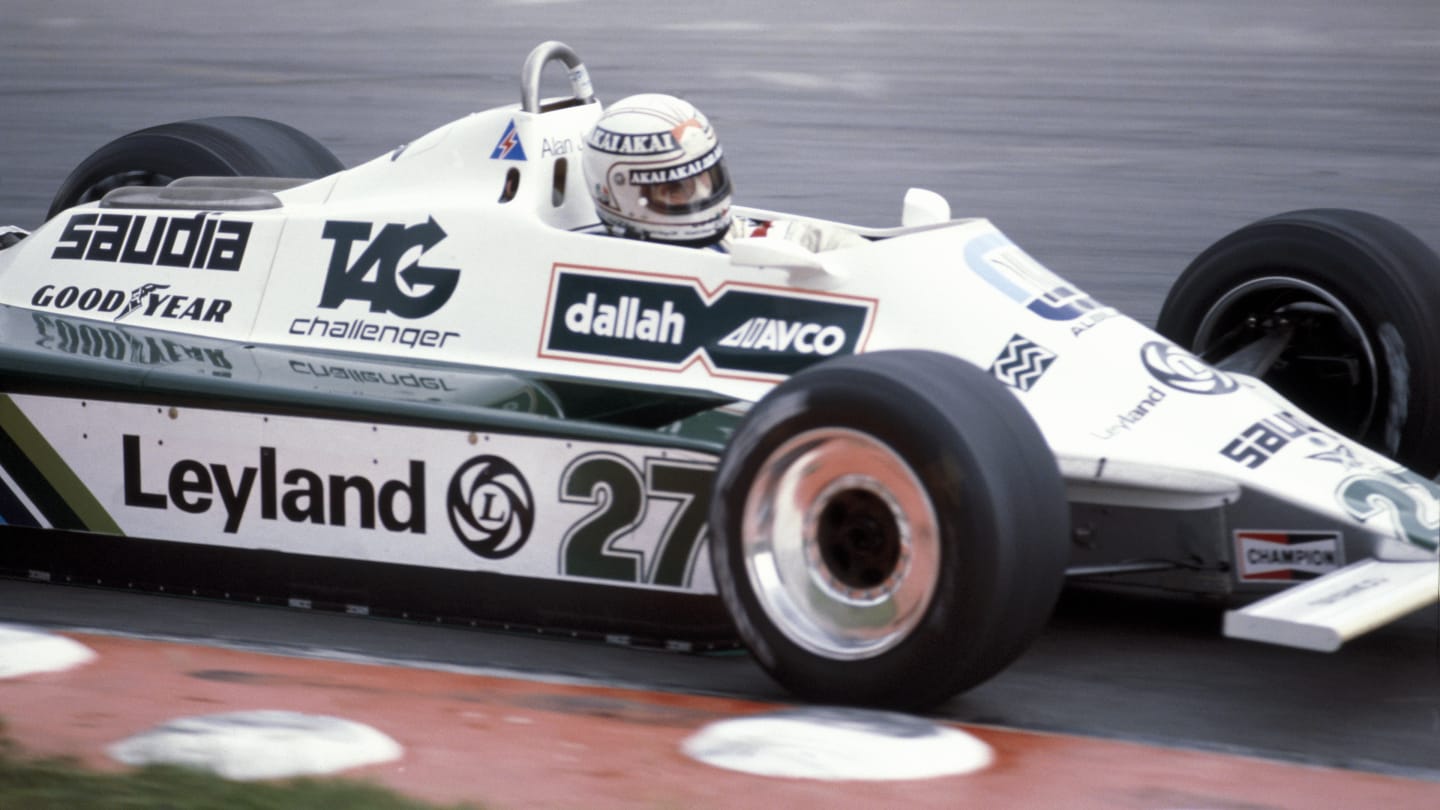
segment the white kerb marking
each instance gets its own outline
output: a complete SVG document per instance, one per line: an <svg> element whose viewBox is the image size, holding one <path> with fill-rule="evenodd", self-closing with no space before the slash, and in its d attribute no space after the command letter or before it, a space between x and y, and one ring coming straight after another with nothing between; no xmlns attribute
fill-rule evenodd
<svg viewBox="0 0 1440 810"><path fill-rule="evenodd" d="M712 766L759 775L822 780L912 780L967 774L987 767L993 760L993 751L987 744L965 732L908 715L855 709L810 708L739 718L712 723L683 742L682 750L687 756Z"/></svg>
<svg viewBox="0 0 1440 810"><path fill-rule="evenodd" d="M63 671L87 663L95 658L96 654L86 646L66 637L14 625L0 624L0 678L12 678L38 673Z"/></svg>
<svg viewBox="0 0 1440 810"><path fill-rule="evenodd" d="M233 780L252 780L328 774L356 767L398 759L404 750L392 738L369 726L339 718L286 711L264 710L179 718L109 746L109 756L128 765L169 764L203 769Z"/></svg>

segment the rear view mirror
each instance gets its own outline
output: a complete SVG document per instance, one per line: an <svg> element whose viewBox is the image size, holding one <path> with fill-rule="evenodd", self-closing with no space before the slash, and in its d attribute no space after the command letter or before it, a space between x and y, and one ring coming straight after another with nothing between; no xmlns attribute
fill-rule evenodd
<svg viewBox="0 0 1440 810"><path fill-rule="evenodd" d="M939 193L926 189L913 187L908 189L904 197L901 223L903 227L913 227L948 222L951 218L951 210L948 201Z"/></svg>

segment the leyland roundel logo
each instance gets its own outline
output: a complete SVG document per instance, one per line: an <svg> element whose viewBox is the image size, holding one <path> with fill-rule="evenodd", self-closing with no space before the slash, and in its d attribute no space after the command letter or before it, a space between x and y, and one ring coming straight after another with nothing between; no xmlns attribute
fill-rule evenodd
<svg viewBox="0 0 1440 810"><path fill-rule="evenodd" d="M449 519L456 536L470 552L488 559L503 559L516 553L527 541L534 522L535 510L533 495L524 477L512 463L498 456L483 455L472 458L462 465L452 477L446 496Z"/></svg>
<svg viewBox="0 0 1440 810"><path fill-rule="evenodd" d="M758 285L727 283L711 291L692 278L558 265L553 270L550 300L539 353L542 357L612 362L680 371L702 360L712 371L782 376L829 357L856 353L864 348L876 306L874 299L829 293L800 294Z"/></svg>
<svg viewBox="0 0 1440 810"><path fill-rule="evenodd" d="M1141 361L1156 380L1173 389L1193 394L1210 395L1226 394L1238 390L1238 383L1227 375L1205 364L1189 352L1165 341L1149 341L1141 347Z"/></svg>

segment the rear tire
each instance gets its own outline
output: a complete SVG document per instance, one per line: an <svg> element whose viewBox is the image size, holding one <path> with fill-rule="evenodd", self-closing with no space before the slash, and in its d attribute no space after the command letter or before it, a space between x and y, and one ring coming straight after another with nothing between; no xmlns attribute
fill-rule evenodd
<svg viewBox="0 0 1440 810"><path fill-rule="evenodd" d="M1260 373L1261 379L1328 427L1400 462L1428 477L1440 472L1440 318L1440 257L1411 233L1395 223L1367 213L1338 209L1295 211L1264 219L1231 233L1203 252L1178 278L1167 295L1157 323L1157 330L1214 365L1258 340L1290 335L1275 361Z"/></svg>
<svg viewBox="0 0 1440 810"><path fill-rule="evenodd" d="M61 184L47 215L48 219L75 205L96 201L115 188L127 186L164 186L178 178L190 176L234 176L320 178L345 168L327 148L300 130L271 120L251 117L216 117L159 125L127 134L108 143L80 163Z"/></svg>
<svg viewBox="0 0 1440 810"><path fill-rule="evenodd" d="M763 668L791 691L809 700L910 709L933 705L996 674L1020 655L1045 625L1058 596L1068 560L1068 506L1055 460L1033 420L1009 390L978 368L950 355L895 350L827 361L796 374L760 401L738 427L717 470L710 522L712 558L719 590L747 645Z"/></svg>

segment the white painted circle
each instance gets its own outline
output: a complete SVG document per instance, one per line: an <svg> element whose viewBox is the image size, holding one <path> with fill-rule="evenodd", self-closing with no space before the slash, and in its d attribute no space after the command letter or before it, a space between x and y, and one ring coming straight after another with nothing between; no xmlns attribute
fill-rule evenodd
<svg viewBox="0 0 1440 810"><path fill-rule="evenodd" d="M991 747L966 732L909 715L856 709L808 708L727 720L711 724L684 741L682 751L689 757L715 767L758 775L823 780L912 780L966 774L985 768L994 760Z"/></svg>
<svg viewBox="0 0 1440 810"><path fill-rule="evenodd" d="M62 671L87 663L96 657L94 652L82 644L66 637L14 625L0 624L0 678L13 678L37 673Z"/></svg>
<svg viewBox="0 0 1440 810"><path fill-rule="evenodd" d="M269 779L333 773L355 767L398 759L402 753L401 746L385 734L369 726L339 718L286 711L264 710L179 718L110 746L107 752L116 760L129 765L170 764L203 769L233 780Z"/></svg>

